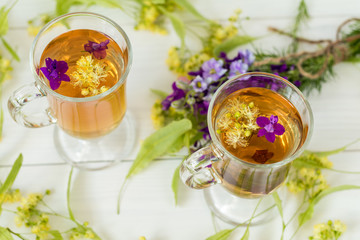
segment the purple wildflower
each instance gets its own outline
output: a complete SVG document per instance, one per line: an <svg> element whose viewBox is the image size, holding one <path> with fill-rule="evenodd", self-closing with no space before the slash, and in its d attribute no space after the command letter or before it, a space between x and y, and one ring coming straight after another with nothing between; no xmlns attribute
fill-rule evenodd
<svg viewBox="0 0 360 240"><path fill-rule="evenodd" d="M195 113L199 113L201 115L207 115L209 104L209 102L207 101L202 101L194 103L193 108L194 106L194 111Z"/></svg>
<svg viewBox="0 0 360 240"><path fill-rule="evenodd" d="M84 44L84 50L88 52L93 54L95 58L100 59L104 59L106 56L106 49L108 49L107 45L109 44L109 39L106 40L106 41L99 43L94 42L90 41L89 40L87 44Z"/></svg>
<svg viewBox="0 0 360 240"><path fill-rule="evenodd" d="M297 80L295 82L294 80L294 85L299 88L301 85L301 81Z"/></svg>
<svg viewBox="0 0 360 240"><path fill-rule="evenodd" d="M248 65L241 60L236 60L238 61L235 61L230 64L230 68L229 77L233 77L237 75L246 73L248 69Z"/></svg>
<svg viewBox="0 0 360 240"><path fill-rule="evenodd" d="M242 58L245 64L249 65L248 66L252 65L255 60L255 56L250 50L246 49L245 51L239 51L239 55L240 53L242 54Z"/></svg>
<svg viewBox="0 0 360 240"><path fill-rule="evenodd" d="M208 86L208 84L202 77L198 76L194 79L193 79L190 85L192 86L196 93L197 92L202 92L206 90Z"/></svg>
<svg viewBox="0 0 360 240"><path fill-rule="evenodd" d="M177 87L176 83L175 81L172 85L173 93L166 97L167 98L162 101L163 108L162 106L163 111L164 110L168 110L172 102L180 99L185 97L185 91Z"/></svg>
<svg viewBox="0 0 360 240"><path fill-rule="evenodd" d="M213 58L203 63L202 67L201 67L203 71L202 76L205 79L211 78L210 82L213 82L218 80L226 73L227 69L221 67L223 66L223 60L215 60L215 58Z"/></svg>
<svg viewBox="0 0 360 240"><path fill-rule="evenodd" d="M271 71L273 72L280 73L285 72L289 70L287 64L283 63L285 64L275 65L270 65Z"/></svg>
<svg viewBox="0 0 360 240"><path fill-rule="evenodd" d="M53 60L51 58L47 58L45 59L46 67L41 67L40 70L49 81L49 84L52 90L54 90L58 89L61 83L61 81L65 81L69 82L70 81L70 77L69 76L64 73L66 73L68 69L68 65L65 61L61 61Z"/></svg>
<svg viewBox="0 0 360 240"><path fill-rule="evenodd" d="M285 130L284 126L278 123L278 116L271 115L270 119L269 119L266 117L261 116L256 119L256 122L258 126L262 128L258 132L258 137L261 137L265 135L265 136L268 141L273 143L275 140L275 135L280 135L284 134Z"/></svg>
<svg viewBox="0 0 360 240"><path fill-rule="evenodd" d="M211 139L210 136L209 130L207 126L205 126L205 127L199 130L199 131L203 133L203 139L206 140L210 140Z"/></svg>
<svg viewBox="0 0 360 240"><path fill-rule="evenodd" d="M254 55L250 50L246 49L247 50L239 50L236 56L232 59L230 59L228 58L226 53L225 52L221 52L219 56L221 58L227 63L231 63L235 61L242 60L243 60L243 62L249 66L252 65L255 60L255 56Z"/></svg>

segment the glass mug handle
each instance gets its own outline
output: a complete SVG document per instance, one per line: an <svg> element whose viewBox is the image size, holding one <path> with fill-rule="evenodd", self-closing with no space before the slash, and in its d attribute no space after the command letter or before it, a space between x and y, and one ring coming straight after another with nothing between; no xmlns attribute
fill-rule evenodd
<svg viewBox="0 0 360 240"><path fill-rule="evenodd" d="M211 186L217 183L221 183L221 179L216 170L214 169L213 164L215 162L222 160L216 156L220 156L217 151L212 144L199 150L190 155L188 158L184 160L180 167L180 177L185 184L191 188L200 189L206 188Z"/></svg>
<svg viewBox="0 0 360 240"><path fill-rule="evenodd" d="M35 128L47 126L56 123L56 118L52 115L49 107L45 108L39 112L33 113L29 113L29 114L24 111L24 106L30 106L37 103L33 100L38 100L44 97L46 97L46 93L34 82L23 86L18 89L9 97L8 104L8 109L12 118L19 124L31 128Z"/></svg>

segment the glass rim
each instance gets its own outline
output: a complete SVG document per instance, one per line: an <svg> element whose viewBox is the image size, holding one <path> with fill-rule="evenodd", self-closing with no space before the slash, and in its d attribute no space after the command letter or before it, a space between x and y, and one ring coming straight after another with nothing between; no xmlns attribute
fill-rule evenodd
<svg viewBox="0 0 360 240"><path fill-rule="evenodd" d="M215 147L220 149L222 153L229 157L246 165L253 168L267 169L276 167L280 167L290 162L300 155L304 150L307 146L310 140L312 135L313 125L313 113L310 105L301 91L293 84L287 80L277 75L269 73L263 72L249 72L244 74L240 74L231 78L219 87L213 96L209 105L209 110L207 114L207 119L209 131L212 143ZM229 85L231 82L244 76L249 76L247 75L256 76L263 76L267 77L274 78L283 82L298 94L304 103L309 114L309 120L310 120L306 138L303 144L296 152L282 160L278 162L266 164L257 164L249 162L235 156L228 151L221 143L218 139L215 132L214 133L212 118L213 109L215 100L217 99L223 88Z"/></svg>
<svg viewBox="0 0 360 240"><path fill-rule="evenodd" d="M66 14L57 17L48 22L39 32L36 36L32 44L29 57L30 57L30 67L33 74L35 78L35 82L40 85L42 89L60 99L72 102L85 102L94 101L104 97L110 94L124 83L128 75L132 65L133 56L132 47L129 39L127 35L123 29L114 21L109 18L104 16L100 14L89 12L74 12ZM41 80L34 65L34 56L35 48L38 42L41 37L42 33L49 29L52 25L64 19L72 17L79 17L81 16L88 16L101 19L107 22L111 25L121 34L124 39L126 43L128 54L127 64L125 70L116 83L116 84L106 91L97 95L89 97L80 98L65 96L54 91L46 84Z"/></svg>

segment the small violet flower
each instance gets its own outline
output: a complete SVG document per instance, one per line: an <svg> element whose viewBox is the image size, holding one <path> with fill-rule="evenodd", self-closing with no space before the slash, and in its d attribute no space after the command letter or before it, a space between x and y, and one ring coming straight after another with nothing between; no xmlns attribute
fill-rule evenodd
<svg viewBox="0 0 360 240"><path fill-rule="evenodd" d="M177 86L175 81L172 85L173 93L167 96L162 102L162 109L164 110L168 110L171 105L172 102L180 99L185 97L185 91L177 87Z"/></svg>
<svg viewBox="0 0 360 240"><path fill-rule="evenodd" d="M248 64L244 63L242 60L238 60L236 61L235 61L230 64L230 68L229 77L233 77L239 74L243 74L247 72L248 68Z"/></svg>
<svg viewBox="0 0 360 240"><path fill-rule="evenodd" d="M194 79L193 79L190 85L192 86L196 93L197 92L202 92L206 90L208 86L208 84L202 77L198 76Z"/></svg>
<svg viewBox="0 0 360 240"><path fill-rule="evenodd" d="M94 42L90 41L87 42L89 43L84 44L84 50L90 53L90 54L92 53L96 59L104 59L106 56L106 49L108 49L107 45L109 44L109 39L106 40L106 41L99 43Z"/></svg>
<svg viewBox="0 0 360 240"><path fill-rule="evenodd" d="M221 58L227 63L231 63L235 61L241 60L246 64L249 66L251 66L255 60L255 56L250 50L246 49L247 50L239 50L236 56L232 59L228 58L226 53L225 52L221 52L219 56Z"/></svg>
<svg viewBox="0 0 360 240"><path fill-rule="evenodd" d="M221 60L215 60L215 58L213 58L203 63L202 67L201 67L203 71L202 76L204 79L208 79L211 78L210 82L213 82L219 80L227 71L227 69L223 68L223 61Z"/></svg>
<svg viewBox="0 0 360 240"><path fill-rule="evenodd" d="M51 58L47 58L45 59L46 67L41 67L40 70L49 81L50 86L52 90L54 90L58 89L61 83L61 81L65 81L69 82L70 81L70 77L69 76L64 73L66 73L68 69L68 65L65 61L61 61L53 60Z"/></svg>
<svg viewBox="0 0 360 240"><path fill-rule="evenodd" d="M239 55L242 54L242 58L245 64L249 65L248 66L252 65L255 60L255 56L250 50L246 49L245 51L239 51Z"/></svg>
<svg viewBox="0 0 360 240"><path fill-rule="evenodd" d="M269 119L266 117L261 116L256 119L256 122L258 126L262 128L258 132L258 137L261 137L265 135L265 136L268 141L273 143L275 140L275 135L280 135L284 134L285 130L284 126L278 123L278 116L271 115L270 119Z"/></svg>

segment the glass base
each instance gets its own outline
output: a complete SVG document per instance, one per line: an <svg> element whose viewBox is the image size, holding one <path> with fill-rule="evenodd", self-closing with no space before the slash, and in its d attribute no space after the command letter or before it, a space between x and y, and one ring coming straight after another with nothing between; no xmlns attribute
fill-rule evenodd
<svg viewBox="0 0 360 240"><path fill-rule="evenodd" d="M55 128L54 137L55 146L59 154L65 161L78 168L89 170L97 170L112 166L128 156L134 148L136 131L135 130L134 119L131 113L127 112L119 126L110 133L102 137L91 139L78 139L67 134L58 127Z"/></svg>
<svg viewBox="0 0 360 240"><path fill-rule="evenodd" d="M260 199L260 198L249 199L245 198L241 198L229 192L219 184L208 188L204 190L205 199L211 211L219 218L223 221L233 225L247 224L253 213ZM251 225L258 225L269 221L279 216L278 214L278 210L274 204L275 204L273 197L271 195L268 195L261 198L263 198L255 214L256 217L252 219ZM286 190L282 187L276 190L283 201L286 194ZM268 210L265 212L263 211Z"/></svg>

